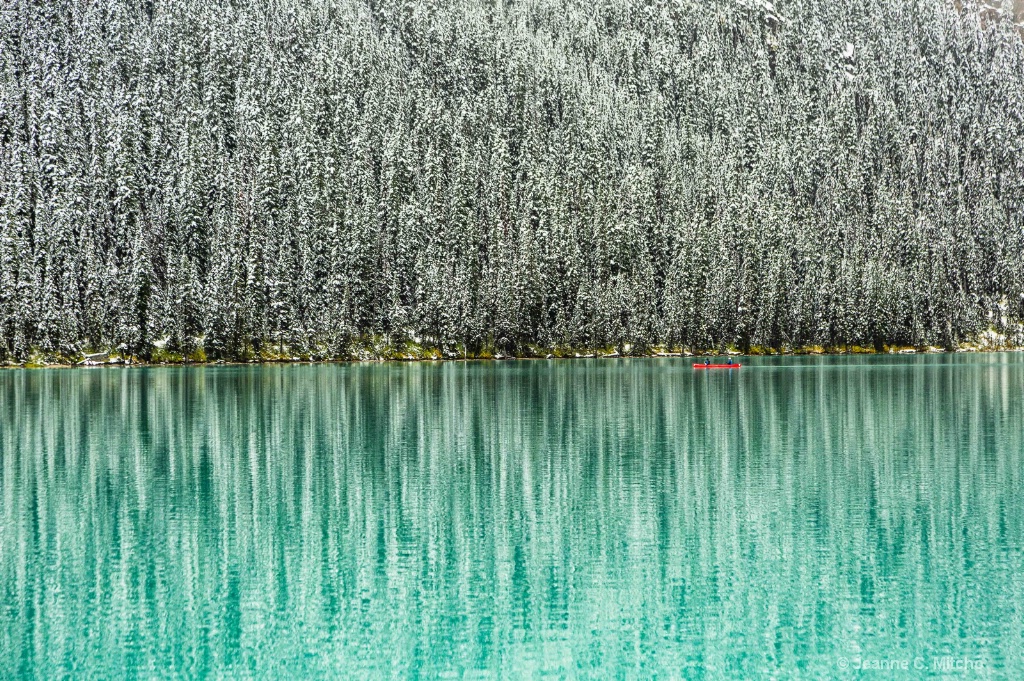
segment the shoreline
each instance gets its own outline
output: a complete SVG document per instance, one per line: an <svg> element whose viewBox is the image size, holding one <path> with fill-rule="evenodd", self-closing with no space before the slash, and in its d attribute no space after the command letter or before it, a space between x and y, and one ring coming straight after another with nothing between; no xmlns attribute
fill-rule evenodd
<svg viewBox="0 0 1024 681"><path fill-rule="evenodd" d="M406 353L396 352L376 353L364 350L347 356L288 355L263 353L247 359L208 359L203 355L198 357L166 354L147 360L134 355L124 355L114 352L101 352L78 355L82 359L40 354L24 361L1 361L0 369L60 369L110 367L209 366L241 366L283 364L346 364L379 363L514 361L523 360L636 359L723 357L745 358L766 357L804 357L879 356L957 354L987 354L1005 352L1024 352L1024 345L1008 344L962 344L954 350L933 346L885 346L881 352L860 346L844 348L813 346L782 350L757 348L745 353L730 347L723 351L707 350L693 351L658 348L650 352L618 352L610 348L560 350L556 352L537 352L508 355L486 352L474 354L445 353L435 348Z"/></svg>

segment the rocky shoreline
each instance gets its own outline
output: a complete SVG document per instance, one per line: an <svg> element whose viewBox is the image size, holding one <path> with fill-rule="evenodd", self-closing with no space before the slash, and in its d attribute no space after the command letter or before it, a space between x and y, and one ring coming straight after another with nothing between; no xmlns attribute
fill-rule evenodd
<svg viewBox="0 0 1024 681"><path fill-rule="evenodd" d="M1024 341L989 330L969 342L960 343L954 349L935 346L883 345L881 351L865 346L831 346L811 345L776 348L753 346L745 351L732 344L716 349L697 349L661 346L650 347L644 350L626 344L620 347L583 348L530 346L523 352L507 354L487 349L476 352L464 352L461 346L437 348L410 341L397 344L368 342L354 345L346 353L290 353L286 347L261 350L242 357L209 359L201 348L189 354L171 352L158 345L148 358L115 350L80 352L74 355L38 352L24 360L0 360L0 368L69 368L73 367L246 365L251 364L445 361L494 361L534 359L592 359L702 357L726 356L737 357L798 356L890 355L1011 352L1024 352Z"/></svg>

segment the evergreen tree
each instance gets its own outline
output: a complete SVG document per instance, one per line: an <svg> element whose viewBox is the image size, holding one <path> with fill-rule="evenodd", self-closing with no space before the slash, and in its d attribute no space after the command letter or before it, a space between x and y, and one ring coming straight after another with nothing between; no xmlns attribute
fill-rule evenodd
<svg viewBox="0 0 1024 681"><path fill-rule="evenodd" d="M542 0L508 4L466 0L241 0L236 2L12 0L0 8L0 355L24 359L35 349L66 354L112 348L147 356L154 348L232 358L258 351L344 356L354 340L416 338L446 350L524 352L532 345L646 349L661 342L689 346L941 344L950 347L990 326L1003 329L1024 317L1024 11L1010 1L817 3L804 0L601 2Z"/></svg>

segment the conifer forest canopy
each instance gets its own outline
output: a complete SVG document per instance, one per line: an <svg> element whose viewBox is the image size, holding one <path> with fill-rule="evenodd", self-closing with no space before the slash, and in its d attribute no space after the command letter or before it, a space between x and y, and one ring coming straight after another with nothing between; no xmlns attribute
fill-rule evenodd
<svg viewBox="0 0 1024 681"><path fill-rule="evenodd" d="M227 359L272 344L335 356L362 338L416 337L446 347L654 346L927 343L946 345L1024 316L1024 4L962 0L765 1L614 0L8 0L0 5L0 356L114 347L143 355L156 343Z"/></svg>

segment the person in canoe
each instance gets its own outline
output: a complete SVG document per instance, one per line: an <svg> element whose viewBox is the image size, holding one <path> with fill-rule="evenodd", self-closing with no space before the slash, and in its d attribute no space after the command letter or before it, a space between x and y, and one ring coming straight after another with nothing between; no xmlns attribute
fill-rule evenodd
<svg viewBox="0 0 1024 681"><path fill-rule="evenodd" d="M693 369L726 369L739 368L743 365L736 361L731 358L727 358L726 363L717 364L712 362L711 358L706 358L701 362L693 363Z"/></svg>

